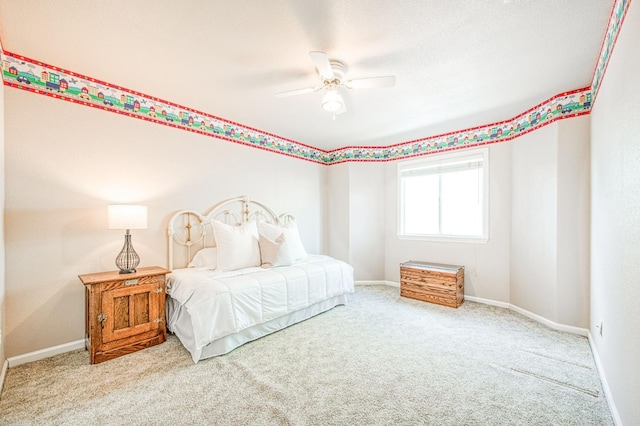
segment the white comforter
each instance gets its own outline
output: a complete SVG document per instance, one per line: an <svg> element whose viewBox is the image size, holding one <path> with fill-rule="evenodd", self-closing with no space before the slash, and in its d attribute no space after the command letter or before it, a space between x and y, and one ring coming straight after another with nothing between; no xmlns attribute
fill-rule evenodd
<svg viewBox="0 0 640 426"><path fill-rule="evenodd" d="M290 266L269 268L251 268L225 273L193 268L174 270L167 278L167 294L189 312L195 345L198 350L217 339L250 327L282 316L330 298L354 291L353 269L350 265L327 256L313 255ZM173 329L172 318L167 318L169 329Z"/></svg>

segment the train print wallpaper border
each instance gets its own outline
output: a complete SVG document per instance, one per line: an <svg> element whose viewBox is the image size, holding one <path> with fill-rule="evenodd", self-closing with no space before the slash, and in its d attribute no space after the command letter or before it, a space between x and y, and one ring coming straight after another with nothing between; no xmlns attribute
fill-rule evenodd
<svg viewBox="0 0 640 426"><path fill-rule="evenodd" d="M384 162L508 141L559 120L589 114L600 86L631 0L617 0L614 5L590 86L561 93L510 119L490 124L404 142L384 147L360 146L349 146L330 151L320 149L206 113L79 74L13 53L0 51L2 74L4 85L42 95L200 134L207 136L325 165L330 165L348 162Z"/></svg>

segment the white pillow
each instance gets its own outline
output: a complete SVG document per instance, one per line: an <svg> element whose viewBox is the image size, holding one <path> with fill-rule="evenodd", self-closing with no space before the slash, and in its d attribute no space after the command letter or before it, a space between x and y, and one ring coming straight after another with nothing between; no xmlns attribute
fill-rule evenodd
<svg viewBox="0 0 640 426"><path fill-rule="evenodd" d="M288 223L282 226L261 222L258 223L259 232L268 239L275 241L280 235L284 235L284 239L287 243L287 249L289 252L289 257L292 262L304 258L308 256L300 238L296 222L291 219Z"/></svg>
<svg viewBox="0 0 640 426"><path fill-rule="evenodd" d="M218 250L217 267L216 269L220 271L228 271L240 269L248 267L256 267L261 265L261 261L258 237L258 230L255 222L248 222L235 226L228 225L215 220L212 222L216 244Z"/></svg>
<svg viewBox="0 0 640 426"><path fill-rule="evenodd" d="M259 244L263 267L271 267L291 265L292 261L290 256L289 245L283 233L274 240L268 238L261 233L259 236Z"/></svg>
<svg viewBox="0 0 640 426"><path fill-rule="evenodd" d="M216 269L217 263L217 248L213 247L214 248L204 248L198 251L193 258L187 267L194 268L199 268Z"/></svg>

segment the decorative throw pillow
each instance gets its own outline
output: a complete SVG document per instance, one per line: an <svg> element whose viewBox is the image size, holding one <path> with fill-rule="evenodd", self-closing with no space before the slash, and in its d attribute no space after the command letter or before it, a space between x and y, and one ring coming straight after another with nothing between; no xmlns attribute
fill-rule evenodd
<svg viewBox="0 0 640 426"><path fill-rule="evenodd" d="M199 250L188 265L188 267L193 268L199 268L216 269L217 263L217 248L213 247L214 248L204 248Z"/></svg>
<svg viewBox="0 0 640 426"><path fill-rule="evenodd" d="M258 223L259 232L267 238L274 241L281 235L283 235L284 239L287 243L287 249L289 253L289 257L292 262L304 258L308 256L300 238L296 222L291 219L286 225L276 225L263 222Z"/></svg>
<svg viewBox="0 0 640 426"><path fill-rule="evenodd" d="M215 220L212 223L218 253L216 269L220 271L230 271L250 267L256 267L261 265L261 261L258 237L258 230L255 222L246 222L236 226L228 225Z"/></svg>
<svg viewBox="0 0 640 426"><path fill-rule="evenodd" d="M289 246L283 233L274 240L267 238L264 234L259 234L259 244L263 267L267 267L286 266L291 264L292 262L289 251Z"/></svg>

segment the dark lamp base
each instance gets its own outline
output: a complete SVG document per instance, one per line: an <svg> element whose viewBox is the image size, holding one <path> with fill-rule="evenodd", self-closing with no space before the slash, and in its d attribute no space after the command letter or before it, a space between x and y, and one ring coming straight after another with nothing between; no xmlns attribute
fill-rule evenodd
<svg viewBox="0 0 640 426"><path fill-rule="evenodd" d="M140 258L135 251L131 243L131 236L128 229L125 235L125 242L123 247L121 251L117 257L115 263L119 270L119 274L131 274L136 272L136 268L140 262Z"/></svg>

